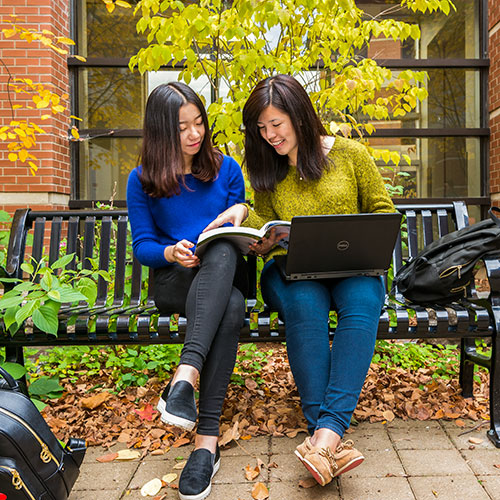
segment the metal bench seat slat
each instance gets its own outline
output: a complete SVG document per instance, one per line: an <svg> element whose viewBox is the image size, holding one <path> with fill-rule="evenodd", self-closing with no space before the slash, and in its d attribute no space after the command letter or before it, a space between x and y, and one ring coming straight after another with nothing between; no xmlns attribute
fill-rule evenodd
<svg viewBox="0 0 500 500"><path fill-rule="evenodd" d="M449 313L446 308L438 306L434 307L433 306L433 310L436 315L436 320L435 331L437 338L441 335L446 335L451 329L451 318Z"/></svg>

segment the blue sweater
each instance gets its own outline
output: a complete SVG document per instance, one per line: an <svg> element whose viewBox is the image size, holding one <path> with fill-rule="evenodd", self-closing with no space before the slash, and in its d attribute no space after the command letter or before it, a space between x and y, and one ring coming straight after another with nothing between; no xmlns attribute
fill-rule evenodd
<svg viewBox="0 0 500 500"><path fill-rule="evenodd" d="M131 171L128 179L127 192L127 204L132 233L134 254L142 264L155 268L165 267L170 264L164 257L165 246L173 245L183 239L196 243L199 235L204 228L223 211L236 203L245 201L245 188L241 168L235 160L225 155L218 176L214 181L202 182L190 174L185 176L187 188L182 185L180 194L171 197L153 198L144 192L139 178L140 166Z"/></svg>

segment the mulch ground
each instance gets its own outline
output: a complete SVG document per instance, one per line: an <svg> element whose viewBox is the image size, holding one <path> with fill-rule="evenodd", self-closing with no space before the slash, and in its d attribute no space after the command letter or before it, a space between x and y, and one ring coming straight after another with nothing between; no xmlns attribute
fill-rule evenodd
<svg viewBox="0 0 500 500"><path fill-rule="evenodd" d="M43 412L49 424L60 440L65 440L71 436L85 438L89 445L111 446L117 443L123 443L130 448L140 449L142 453L155 452L160 453L170 447L180 446L191 441L195 434L162 424L155 409L159 394L166 383L152 377L145 387L131 387L116 394L108 373L104 369L98 377L82 378L75 384L63 381L65 392L62 398L50 402ZM400 369L386 370L372 363L352 423L367 420L371 422L390 421L395 418L424 420L437 419L453 419L459 427L465 425L462 419L471 419L480 422L488 420L488 387L486 374L479 372L481 383L475 382L474 397L466 399L461 396L458 380L432 379L432 369L423 369L413 372ZM293 437L306 428L300 408L300 401L287 360L285 347L274 344L268 347L274 351L261 370L262 383L257 384L254 377L243 377L244 385L230 384L221 421L222 444L238 439L245 440L257 435L289 436Z"/></svg>

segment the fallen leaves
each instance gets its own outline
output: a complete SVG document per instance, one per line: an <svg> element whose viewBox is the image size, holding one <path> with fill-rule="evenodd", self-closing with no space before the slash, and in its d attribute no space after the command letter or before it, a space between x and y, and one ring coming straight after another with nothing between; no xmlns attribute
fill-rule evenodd
<svg viewBox="0 0 500 500"><path fill-rule="evenodd" d="M248 481L252 481L257 478L260 474L261 470L261 466L258 464L257 466L253 467L249 464L245 467L245 477Z"/></svg>
<svg viewBox="0 0 500 500"><path fill-rule="evenodd" d="M483 443L484 440L480 438L471 437L467 440L471 443L474 444L479 444Z"/></svg>
<svg viewBox="0 0 500 500"><path fill-rule="evenodd" d="M109 392L101 392L99 393L81 400L81 406L86 409L92 410L96 408L109 399L111 395Z"/></svg>
<svg viewBox="0 0 500 500"><path fill-rule="evenodd" d="M178 485L173 483L179 476L175 473L171 473L164 475L161 479L155 478L150 480L143 485L140 491L142 496L149 496L154 497L154 500L163 500L167 496L166 494L158 495L158 494L164 486L173 489L178 489Z"/></svg>
<svg viewBox="0 0 500 500"><path fill-rule="evenodd" d="M307 489L315 486L319 484L317 482L313 477L309 477L311 478L303 479L299 480L299 487L301 487Z"/></svg>
<svg viewBox="0 0 500 500"><path fill-rule="evenodd" d="M132 435L127 431L122 431L118 437L117 440L119 443L125 443L129 442L132 438Z"/></svg>
<svg viewBox="0 0 500 500"><path fill-rule="evenodd" d="M118 451L117 454L116 460L122 461L126 461L133 460L139 458L140 458L141 454L140 451L136 450L124 449Z"/></svg>
<svg viewBox="0 0 500 500"><path fill-rule="evenodd" d="M162 423L154 408L165 383L152 376L145 387L130 387L117 393L110 372L103 366L100 376L89 377L82 373L77 384L62 380L65 391L61 399L51 402L42 413L59 439L65 441L71 436L78 436L87 440L89 446L98 445L108 448L118 443L145 453L162 454L172 447L180 447L192 442L194 434ZM465 427L464 419L472 419L479 422L488 420L489 392L487 375L479 371L480 382L474 382L474 398L462 398L457 379L435 380L430 369L422 369L412 372L397 368L389 370L372 363L354 415L357 421L391 422L394 418L428 420L440 418L454 420L459 427ZM251 375L243 375L243 385L230 384L223 409L220 446L226 446L234 442L243 448L244 442L253 436L264 435L296 437L300 432L307 432L300 406L300 401L288 363L285 345L263 344L264 351L272 348L274 352L259 374L263 381L261 385L254 384ZM100 392L92 393L96 386ZM246 367L243 361L240 371Z"/></svg>
<svg viewBox="0 0 500 500"><path fill-rule="evenodd" d="M269 493L268 489L265 484L261 482L257 482L253 487L251 493L253 499L256 500L265 500L269 497Z"/></svg>
<svg viewBox="0 0 500 500"><path fill-rule="evenodd" d="M134 460L141 457L141 453L137 450L124 449L117 452L109 453L99 457L95 459L101 463L109 463L115 460L124 461Z"/></svg>
<svg viewBox="0 0 500 500"><path fill-rule="evenodd" d="M114 452L115 453L109 453L104 455L97 458L96 459L98 462L103 463L108 463L114 460L118 457L118 453Z"/></svg>
<svg viewBox="0 0 500 500"><path fill-rule="evenodd" d="M154 411L152 405L148 403L146 406L139 410L137 409L134 410L135 413L139 415L141 419L148 421L152 421Z"/></svg>
<svg viewBox="0 0 500 500"><path fill-rule="evenodd" d="M230 443L232 440L236 441L239 439L240 435L238 428L239 427L239 423L240 422L236 421L233 426L225 431L223 435L219 441L219 446L223 447Z"/></svg>
<svg viewBox="0 0 500 500"><path fill-rule="evenodd" d="M383 412L382 415L386 421L391 422L393 421L395 417L394 413L390 410L387 410Z"/></svg>
<svg viewBox="0 0 500 500"><path fill-rule="evenodd" d="M178 448L185 445L190 443L191 441L189 438L183 437L175 441L174 442L172 445L173 448Z"/></svg>
<svg viewBox="0 0 500 500"><path fill-rule="evenodd" d="M476 397L466 399L462 397L458 379L434 379L432 369L422 368L413 372L399 368L388 370L372 362L354 416L357 421L368 420L372 422L391 421L395 418L426 420L444 419L455 420L458 427L464 427L465 423L462 418L476 420L489 419L487 375L478 371L482 383L475 382L474 392Z"/></svg>
<svg viewBox="0 0 500 500"><path fill-rule="evenodd" d="M146 497L147 496L153 496L153 497L158 494L162 487L162 482L159 478L154 478L143 485L140 491L142 496Z"/></svg>
<svg viewBox="0 0 500 500"><path fill-rule="evenodd" d="M166 483L169 484L176 480L178 476L178 475L174 473L169 473L171 474L167 474L162 477L161 480Z"/></svg>

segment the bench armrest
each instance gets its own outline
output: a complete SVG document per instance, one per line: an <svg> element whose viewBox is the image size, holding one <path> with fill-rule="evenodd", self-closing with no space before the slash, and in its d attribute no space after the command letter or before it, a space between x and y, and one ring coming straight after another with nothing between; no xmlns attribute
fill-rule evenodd
<svg viewBox="0 0 500 500"><path fill-rule="evenodd" d="M10 232L7 256L7 260L5 270L8 276L12 277L15 276L18 271L20 266L24 259L25 242L26 234L26 219L31 209L18 209L15 213L13 219Z"/></svg>
<svg viewBox="0 0 500 500"><path fill-rule="evenodd" d="M5 278L9 277L9 276L5 268L5 267L0 265L0 278Z"/></svg>
<svg viewBox="0 0 500 500"><path fill-rule="evenodd" d="M492 255L486 256L482 259L484 263L491 291L492 292L500 293L500 254L496 255Z"/></svg>

